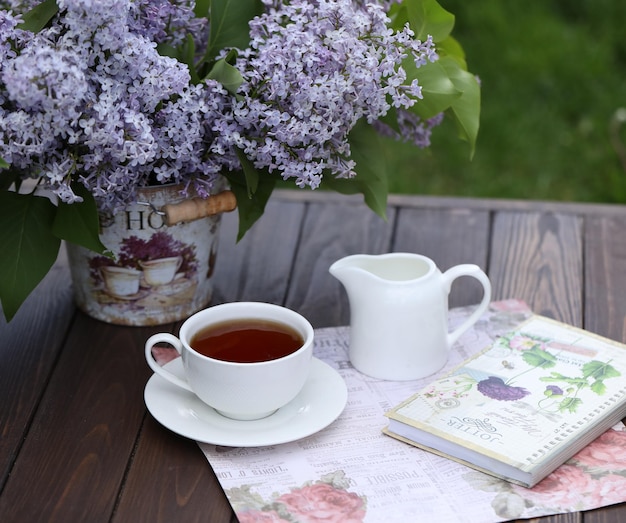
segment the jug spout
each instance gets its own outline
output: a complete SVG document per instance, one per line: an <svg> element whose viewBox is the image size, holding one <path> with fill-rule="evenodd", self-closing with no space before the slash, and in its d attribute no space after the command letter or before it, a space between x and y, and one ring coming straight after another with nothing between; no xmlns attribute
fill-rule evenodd
<svg viewBox="0 0 626 523"><path fill-rule="evenodd" d="M343 258L333 263L329 269L330 274L340 281L348 292L352 288L357 288L372 276L371 272L367 269L367 261L373 257L369 255L352 255Z"/></svg>

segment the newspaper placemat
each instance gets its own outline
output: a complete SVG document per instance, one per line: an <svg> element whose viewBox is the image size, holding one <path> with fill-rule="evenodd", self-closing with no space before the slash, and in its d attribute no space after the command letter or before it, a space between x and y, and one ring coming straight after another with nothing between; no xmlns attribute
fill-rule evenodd
<svg viewBox="0 0 626 523"><path fill-rule="evenodd" d="M429 382L434 376L410 382L382 381L367 377L352 368L348 360L348 327L317 329L314 355L329 364L341 374L348 386L348 403L340 417L324 430L299 441L269 447L231 448L199 443L241 523L258 522L407 522L420 515L420 519L442 522L494 522L591 509L626 501L626 428L621 424L610 430L530 490L520 487L385 436L381 431L388 421L384 413ZM470 331L464 334L454 348L448 363L441 373L447 372L529 316L531 312L525 303L516 299L492 303L489 310ZM452 309L450 317L451 326L458 324L468 314L468 308Z"/></svg>

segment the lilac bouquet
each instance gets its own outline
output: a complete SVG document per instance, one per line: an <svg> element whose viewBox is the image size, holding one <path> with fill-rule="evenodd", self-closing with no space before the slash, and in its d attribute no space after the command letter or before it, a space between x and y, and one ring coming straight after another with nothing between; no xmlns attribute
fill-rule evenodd
<svg viewBox="0 0 626 523"><path fill-rule="evenodd" d="M43 0L0 0L0 242L7 247L0 258L0 294L5 316L10 317L55 261L61 238L102 253L98 232L98 211L115 211L135 201L138 188L158 184L178 183L183 194L207 197L226 179L237 197L241 237L260 216L277 180L292 181L295 186L314 189L321 185L345 193L362 193L371 209L384 215L387 193L384 166L366 157L370 141L380 132L428 147L432 128L446 115L455 120L461 136L473 146L477 134L480 97L477 79L467 71L461 47L450 35L455 19L434 0L237 0Z"/></svg>
<svg viewBox="0 0 626 523"><path fill-rule="evenodd" d="M83 202L85 189L101 207L115 210L134 200L137 188L155 183L182 183L186 192L192 189L204 196L208 195L214 182L224 168L235 168L239 163L233 151L219 145L219 154L213 154L213 124L226 113L227 92L218 81L209 79L198 85L191 84L188 66L175 59L158 53L157 44L181 45L187 30L201 31L202 26L190 7L164 1L109 0L105 1L57 0L55 4L62 15L54 18L54 22L37 33L21 30L18 17L8 12L1 23L0 133L0 155L11 165L10 174L17 181L35 177L40 187L49 190L63 203Z"/></svg>

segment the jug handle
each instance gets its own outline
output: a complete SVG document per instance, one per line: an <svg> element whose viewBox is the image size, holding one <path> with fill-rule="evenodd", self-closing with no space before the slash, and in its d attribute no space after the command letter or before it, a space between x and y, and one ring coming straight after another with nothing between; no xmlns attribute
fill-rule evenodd
<svg viewBox="0 0 626 523"><path fill-rule="evenodd" d="M464 276L469 276L478 280L481 284L483 288L483 298L469 317L454 330L447 335L448 347L450 347L458 340L461 335L471 327L488 308L491 298L491 286L490 281L486 274L476 265L472 264L461 264L448 269L443 275L446 286L447 293L449 294L451 287L453 281L459 277Z"/></svg>

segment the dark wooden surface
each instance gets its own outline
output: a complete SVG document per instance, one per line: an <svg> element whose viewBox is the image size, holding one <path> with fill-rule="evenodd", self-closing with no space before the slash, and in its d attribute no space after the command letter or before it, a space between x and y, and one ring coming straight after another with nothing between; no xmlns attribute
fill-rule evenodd
<svg viewBox="0 0 626 523"><path fill-rule="evenodd" d="M174 521L233 522L237 521L208 463L194 442L181 438L162 427L146 412L142 394L150 373L143 356L143 343L150 334L164 330L175 332L179 325L139 328L111 326L88 317L74 308L65 254L8 326L0 323L0 522L97 522ZM626 207L447 198L391 197L386 222L374 215L357 200L317 191L279 192L270 203L264 217L240 244L235 244L236 215L224 216L212 304L238 300L258 300L283 304L305 314L316 328L348 323L348 302L341 285L328 274L330 263L350 253L417 252L432 257L442 270L459 263L476 263L486 270L493 283L493 299L522 298L537 312L621 341L626 341ZM626 521L626 503L589 512L541 518L543 522L604 523ZM473 303L480 299L480 288L464 285L463 290L452 288L451 307Z"/></svg>

